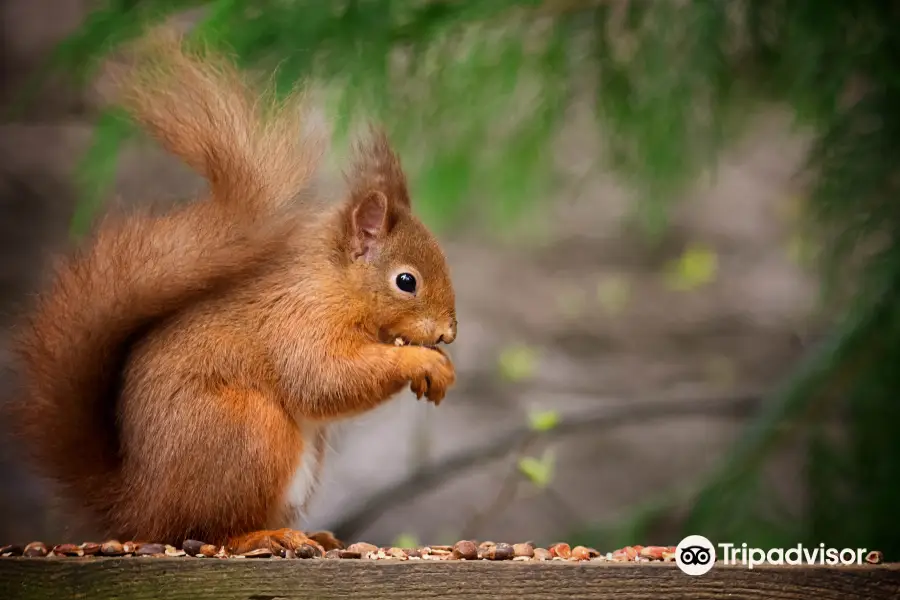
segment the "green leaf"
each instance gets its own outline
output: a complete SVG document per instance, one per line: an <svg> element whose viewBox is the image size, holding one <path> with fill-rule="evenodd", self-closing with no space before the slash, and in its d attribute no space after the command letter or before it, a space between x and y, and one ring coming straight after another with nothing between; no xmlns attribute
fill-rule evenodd
<svg viewBox="0 0 900 600"><path fill-rule="evenodd" d="M519 459L518 464L519 471L529 479L532 484L539 488L546 488L550 483L554 473L554 456L550 450L547 450L540 460L532 457L523 457Z"/></svg>
<svg viewBox="0 0 900 600"><path fill-rule="evenodd" d="M505 379L516 382L531 378L536 371L538 359L536 350L528 346L522 345L516 345L504 348L500 353L498 360L498 364L501 374Z"/></svg>
<svg viewBox="0 0 900 600"><path fill-rule="evenodd" d="M558 411L552 410L535 410L528 413L529 426L532 430L541 432L548 431L556 427L560 420L560 415Z"/></svg>
<svg viewBox="0 0 900 600"><path fill-rule="evenodd" d="M693 244L686 249L679 259L668 265L665 272L665 283L671 289L681 291L693 290L714 280L717 272L718 262L716 253L709 247L699 244Z"/></svg>

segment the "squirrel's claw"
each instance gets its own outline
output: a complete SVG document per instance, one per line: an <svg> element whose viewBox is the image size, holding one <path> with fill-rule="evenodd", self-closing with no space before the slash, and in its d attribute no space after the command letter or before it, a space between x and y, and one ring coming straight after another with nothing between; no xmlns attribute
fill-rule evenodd
<svg viewBox="0 0 900 600"><path fill-rule="evenodd" d="M422 379L420 379L411 381L410 389L416 396L417 400L420 400L426 392L428 384Z"/></svg>

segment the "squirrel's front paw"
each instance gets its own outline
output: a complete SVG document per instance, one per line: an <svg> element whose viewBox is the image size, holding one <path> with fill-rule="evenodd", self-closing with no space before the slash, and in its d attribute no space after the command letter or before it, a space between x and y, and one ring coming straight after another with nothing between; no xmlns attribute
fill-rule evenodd
<svg viewBox="0 0 900 600"><path fill-rule="evenodd" d="M437 348L415 347L407 347L417 353L418 364L411 379L410 389L419 400L423 395L437 406L445 396L447 391L455 382L455 370L453 364L443 351Z"/></svg>

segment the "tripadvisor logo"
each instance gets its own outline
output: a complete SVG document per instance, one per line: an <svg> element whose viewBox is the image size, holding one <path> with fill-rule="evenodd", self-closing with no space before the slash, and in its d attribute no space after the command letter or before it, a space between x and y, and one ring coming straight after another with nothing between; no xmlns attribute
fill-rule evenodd
<svg viewBox="0 0 900 600"><path fill-rule="evenodd" d="M721 562L726 565L741 565L751 569L760 565L794 565L809 564L832 565L859 565L864 563L867 549L863 548L827 548L823 543L816 547L805 547L801 544L790 548L772 548L767 551L759 548L753 548L744 543L739 546L732 543L718 543ZM692 576L702 575L710 571L716 562L717 554L715 545L706 537L698 535L689 535L677 545L675 555L676 563L682 572Z"/></svg>
<svg viewBox="0 0 900 600"><path fill-rule="evenodd" d="M697 576L707 573L714 565L716 558L715 546L705 536L691 535L683 539L677 544L675 555L676 563L680 570L688 575Z"/></svg>

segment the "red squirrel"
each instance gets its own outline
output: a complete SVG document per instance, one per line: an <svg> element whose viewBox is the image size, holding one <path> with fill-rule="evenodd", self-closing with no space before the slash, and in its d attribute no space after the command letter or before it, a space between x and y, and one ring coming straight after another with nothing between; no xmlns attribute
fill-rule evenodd
<svg viewBox="0 0 900 600"><path fill-rule="evenodd" d="M207 180L209 193L160 215L144 210L103 218L86 241L58 261L46 289L39 293L14 341L26 390L15 411L19 429L40 470L60 484L68 502L85 508L96 526L110 538L178 544L190 538L240 551L256 548L293 549L304 543L341 544L327 535L312 536L285 527L293 509L287 496L292 481L305 464L307 498L317 482L329 422L374 409L406 388L438 405L456 379L453 364L437 344L453 342L457 331L454 292L445 255L433 235L413 213L404 170L384 133L374 129L369 139L356 144L356 152L345 172L346 193L332 202L317 202L314 180L327 148L326 135L307 132L307 102L299 92L285 101L269 101L227 57L189 48L185 41L170 34L151 36L138 45L131 65L116 76L117 101L140 127Z"/></svg>

